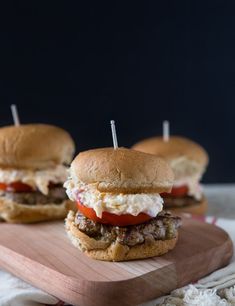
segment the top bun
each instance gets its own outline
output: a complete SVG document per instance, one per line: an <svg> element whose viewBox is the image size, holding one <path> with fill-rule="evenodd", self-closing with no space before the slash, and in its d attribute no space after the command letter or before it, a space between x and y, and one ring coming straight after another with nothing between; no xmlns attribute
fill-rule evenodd
<svg viewBox="0 0 235 306"><path fill-rule="evenodd" d="M156 155L162 157L168 161L171 161L180 158L184 157L189 160L193 161L199 164L205 168L208 163L208 155L206 151L198 144L186 138L177 136L170 136L169 141L165 142L162 137L155 137L149 138L135 144L132 148L139 151Z"/></svg>
<svg viewBox="0 0 235 306"><path fill-rule="evenodd" d="M130 149L120 148L116 149L110 148L103 148L86 151L81 153L74 159L71 165L71 174L73 182L82 182L88 184L96 183L98 191L109 192L137 193L146 192L154 192L158 193L165 192L170 192L174 180L173 172L164 160L153 155L135 151Z"/></svg>
<svg viewBox="0 0 235 306"><path fill-rule="evenodd" d="M51 167L60 164L69 164L72 160L75 148L74 143L69 133L59 127L43 124L27 124L27 125L0 127L0 168L17 168L42 169Z"/></svg>
<svg viewBox="0 0 235 306"><path fill-rule="evenodd" d="M133 149L144 152L156 155L163 158L168 162L172 169L174 173L175 181L181 180L187 177L194 177L198 181L200 180L203 174L208 163L208 157L207 153L201 146L194 142L186 138L175 136L171 136L168 142L165 142L162 137L155 137L144 140L134 145Z"/></svg>

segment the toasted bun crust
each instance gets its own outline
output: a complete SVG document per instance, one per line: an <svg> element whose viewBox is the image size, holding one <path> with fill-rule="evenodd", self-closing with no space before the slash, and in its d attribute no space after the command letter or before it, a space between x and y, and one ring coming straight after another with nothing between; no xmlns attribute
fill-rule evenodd
<svg viewBox="0 0 235 306"><path fill-rule="evenodd" d="M177 136L171 136L168 142L164 142L162 137L154 137L146 139L135 144L132 148L139 151L156 155L162 157L167 160L171 161L178 158L183 157L196 162L202 166L202 167L206 167L208 163L208 155L206 151L198 144L186 138Z"/></svg>
<svg viewBox="0 0 235 306"><path fill-rule="evenodd" d="M74 203L69 200L67 200L59 204L35 205L28 205L20 204L10 200L5 199L4 197L0 197L0 218L7 222L12 223L32 223L42 221L54 220L59 219L64 219L70 209L75 209Z"/></svg>
<svg viewBox="0 0 235 306"><path fill-rule="evenodd" d="M160 240L146 243L134 246L133 247L125 246L117 242L110 245L108 245L104 242L95 240L94 238L91 238L82 232L78 230L74 222L75 218L74 212L70 211L67 217L65 222L66 230L67 234L73 245L90 257L94 259L108 261L122 261L129 260L140 259L162 255L166 253L170 250L174 248L177 241L178 235L176 238L164 241Z"/></svg>
<svg viewBox="0 0 235 306"><path fill-rule="evenodd" d="M0 167L5 168L22 168L39 169L46 168L60 164L68 164L71 162L74 152L74 143L70 135L64 130L55 126L43 124L26 124L28 125L10 126L0 128Z"/></svg>
<svg viewBox="0 0 235 306"><path fill-rule="evenodd" d="M115 150L112 148L104 148L100 149L96 149L83 152L78 155L71 164L71 175L74 182L76 185L76 181L81 181L87 184L96 183L98 191L109 192L137 193L144 192L168 192L171 190L173 182L173 172L164 160L152 155L124 148L120 148Z"/></svg>
<svg viewBox="0 0 235 306"><path fill-rule="evenodd" d="M196 201L195 201L195 205L186 205L181 207L167 208L167 210L168 210L174 214L174 215L178 215L182 213L188 213L193 215L197 215L201 216L206 214L208 207L208 203L206 198L204 196L203 199L199 202L196 203Z"/></svg>

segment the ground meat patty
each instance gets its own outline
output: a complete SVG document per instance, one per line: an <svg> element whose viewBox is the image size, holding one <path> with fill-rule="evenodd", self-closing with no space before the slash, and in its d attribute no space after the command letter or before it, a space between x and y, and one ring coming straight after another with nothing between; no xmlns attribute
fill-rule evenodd
<svg viewBox="0 0 235 306"><path fill-rule="evenodd" d="M170 196L166 196L165 198L164 196L164 205L165 207L171 209L169 208L177 207L188 206L197 205L201 202L190 196L174 197Z"/></svg>
<svg viewBox="0 0 235 306"><path fill-rule="evenodd" d="M94 238L98 240L101 239L109 242L110 243L116 240L121 244L131 246L153 240L165 240L174 238L176 235L178 227L181 225L181 218L172 216L170 212L163 211L156 217L146 222L139 225L134 225L123 227L107 225L101 224L93 221L87 218L78 212L76 215L76 220L75 222L79 230L83 232L89 236Z"/></svg>
<svg viewBox="0 0 235 306"><path fill-rule="evenodd" d="M62 203L67 197L66 194L65 189L61 186L62 187L58 187L50 188L49 191L48 195L45 195L38 191L30 192L5 192L0 195L15 202L22 204L30 205L45 204L51 203L58 204Z"/></svg>

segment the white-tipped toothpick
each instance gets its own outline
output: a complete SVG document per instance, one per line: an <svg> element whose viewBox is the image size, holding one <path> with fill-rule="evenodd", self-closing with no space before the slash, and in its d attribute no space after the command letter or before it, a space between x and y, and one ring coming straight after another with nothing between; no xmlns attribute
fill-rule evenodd
<svg viewBox="0 0 235 306"><path fill-rule="evenodd" d="M115 121L113 120L110 121L111 125L111 128L113 141L113 145L114 149L117 149L118 147L117 136L116 134Z"/></svg>
<svg viewBox="0 0 235 306"><path fill-rule="evenodd" d="M11 105L11 110L13 118L14 124L15 126L19 126L20 125L19 114L18 116L17 106L14 104Z"/></svg>
<svg viewBox="0 0 235 306"><path fill-rule="evenodd" d="M169 121L165 120L164 122L163 120L163 138L164 142L168 142L169 141L170 133L170 125Z"/></svg>

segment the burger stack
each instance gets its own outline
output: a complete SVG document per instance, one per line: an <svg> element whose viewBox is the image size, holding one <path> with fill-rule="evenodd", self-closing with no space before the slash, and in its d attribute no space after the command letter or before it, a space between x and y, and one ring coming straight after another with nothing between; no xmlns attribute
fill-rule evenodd
<svg viewBox="0 0 235 306"><path fill-rule="evenodd" d="M71 241L76 247L87 255L95 259L111 261L120 261L144 258L162 255L175 247L178 237L178 228L181 223L180 219L163 210L164 201L160 194L170 192L173 184L174 179L172 170L164 160L153 155L122 148L115 149L111 148L103 148L82 152L73 161L70 168L70 176L65 185L69 198L77 203L77 213L70 211L66 220L66 230Z"/></svg>
<svg viewBox="0 0 235 306"><path fill-rule="evenodd" d="M27 223L64 218L73 204L67 197L62 183L67 179L67 165L71 162L74 152L74 143L70 135L64 130L55 126L40 124L26 124L28 125L11 126L0 128L0 218L8 222L21 223Z"/></svg>
<svg viewBox="0 0 235 306"><path fill-rule="evenodd" d="M177 136L171 136L167 142L161 137L157 137L149 138L139 142L133 146L133 149L143 152L152 154L164 158L174 172L174 184L170 194L163 193L162 196L164 200L166 208L177 213L184 212L200 215L204 214L207 209L207 202L200 184L200 181L206 169L209 160L207 152L198 144L186 138Z"/></svg>

